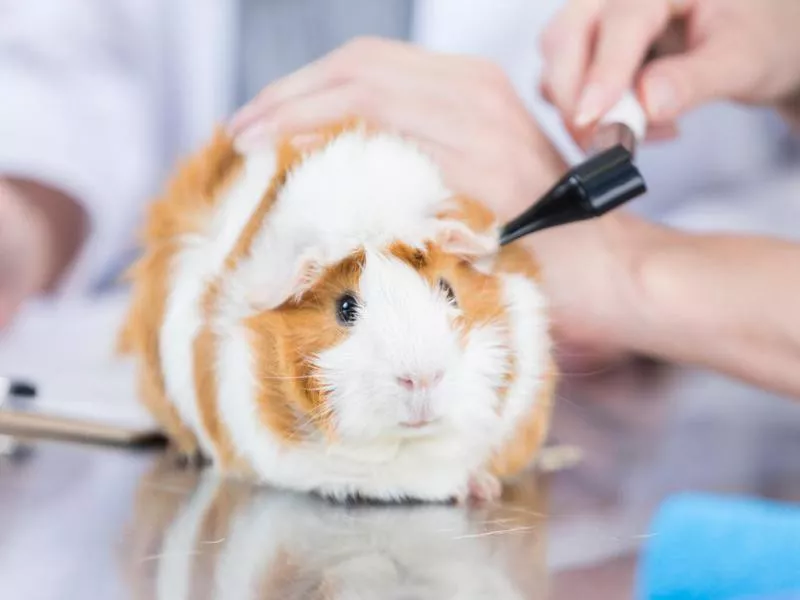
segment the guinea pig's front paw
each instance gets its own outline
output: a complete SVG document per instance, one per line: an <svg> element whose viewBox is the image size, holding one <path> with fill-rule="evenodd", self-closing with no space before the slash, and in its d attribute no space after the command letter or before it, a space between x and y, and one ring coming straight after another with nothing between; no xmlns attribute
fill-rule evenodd
<svg viewBox="0 0 800 600"><path fill-rule="evenodd" d="M210 461L199 448L187 451L180 449L175 453L175 460L177 468L182 469L201 469L209 466Z"/></svg>
<svg viewBox="0 0 800 600"><path fill-rule="evenodd" d="M498 478L486 471L479 471L470 477L465 491L458 499L460 503L464 504L470 501L476 502L481 504L488 503L492 503L498 501L502 495L502 484Z"/></svg>

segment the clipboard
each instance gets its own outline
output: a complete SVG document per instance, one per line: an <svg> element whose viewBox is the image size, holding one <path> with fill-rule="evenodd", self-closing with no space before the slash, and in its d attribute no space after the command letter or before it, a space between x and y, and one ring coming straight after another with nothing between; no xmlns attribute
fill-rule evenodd
<svg viewBox="0 0 800 600"><path fill-rule="evenodd" d="M8 409L0 409L0 434L30 441L46 439L96 445L141 448L165 446L167 442L166 438L157 427L128 427L95 421L84 420L55 415Z"/></svg>
<svg viewBox="0 0 800 600"><path fill-rule="evenodd" d="M18 440L33 441L44 439L108 446L118 446L136 448L164 445L168 441L156 423L140 414L129 415L117 414L115 419L114 411L104 417L101 411L91 410L101 405L97 403L85 403L71 413L63 408L71 404L42 403L33 398L20 399L13 396L0 396L0 435ZM94 418L79 415L87 415L93 412L97 413Z"/></svg>
<svg viewBox="0 0 800 600"><path fill-rule="evenodd" d="M36 397L6 396L0 388L0 435L32 441L50 439L88 444L130 447L142 447L161 443L165 439L160 426L140 402L136 389L135 364L116 355L116 335L129 301L125 289L89 299L62 300L57 303L35 302L27 304L15 327L7 331L0 347L0 379L26 381L36 386Z"/></svg>

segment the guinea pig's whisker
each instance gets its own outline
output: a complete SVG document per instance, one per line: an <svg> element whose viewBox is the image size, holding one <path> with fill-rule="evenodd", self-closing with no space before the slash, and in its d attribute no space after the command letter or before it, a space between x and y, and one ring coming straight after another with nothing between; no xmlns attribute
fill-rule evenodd
<svg viewBox="0 0 800 600"><path fill-rule="evenodd" d="M295 425L294 430L291 437L293 438L297 435L303 433L306 427L317 421L323 420L333 413L333 408L326 404L322 404L305 415L306 418Z"/></svg>
<svg viewBox="0 0 800 600"><path fill-rule="evenodd" d="M300 376L269 376L263 377L260 379L267 380L305 380L312 379L314 375L304 375Z"/></svg>
<svg viewBox="0 0 800 600"><path fill-rule="evenodd" d="M318 415L309 414L301 421L297 422L294 428L296 434L305 429L307 426L311 424L322 415Z"/></svg>
<svg viewBox="0 0 800 600"><path fill-rule="evenodd" d="M324 386L319 386L307 387L308 391L317 393L321 393L330 392L331 390L330 386L326 386L322 385Z"/></svg>

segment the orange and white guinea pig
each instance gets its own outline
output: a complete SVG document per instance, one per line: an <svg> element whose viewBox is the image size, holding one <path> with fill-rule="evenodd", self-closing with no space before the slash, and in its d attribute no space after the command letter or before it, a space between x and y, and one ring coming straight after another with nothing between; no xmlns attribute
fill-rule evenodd
<svg viewBox="0 0 800 600"><path fill-rule="evenodd" d="M144 254L131 272L133 300L121 334L122 350L137 359L142 399L175 445L186 454L198 453L222 472L250 476L270 485L342 499L445 501L497 498L503 479L519 473L534 459L548 432L556 378L545 306L534 259L520 243L498 248L498 224L493 213L482 204L449 191L436 164L407 139L350 122L326 129L297 145L288 140L243 155L223 131L179 169L163 196L150 206L143 238Z"/></svg>

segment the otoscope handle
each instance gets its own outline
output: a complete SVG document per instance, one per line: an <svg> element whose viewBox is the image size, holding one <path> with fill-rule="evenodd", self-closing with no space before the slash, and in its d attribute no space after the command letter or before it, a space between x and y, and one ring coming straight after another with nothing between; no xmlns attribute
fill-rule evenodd
<svg viewBox="0 0 800 600"><path fill-rule="evenodd" d="M504 245L536 231L556 226L600 216L645 192L646 186L643 177L633 163L630 151L620 144L601 152L569 170L542 199L504 227L501 233L500 244Z"/></svg>
<svg viewBox="0 0 800 600"><path fill-rule="evenodd" d="M647 126L646 113L630 89L608 113L601 118L594 129L592 139L587 150L588 158L567 172L554 187L529 209L505 226L501 233L500 245L504 245L524 236L539 230L599 216L646 192L645 182L633 161L637 146L644 138Z"/></svg>
<svg viewBox="0 0 800 600"><path fill-rule="evenodd" d="M645 192L646 188L643 177L633 163L631 153L621 145L617 145L576 166L570 173L579 189L583 191L586 211L591 216L599 216L623 204Z"/></svg>

